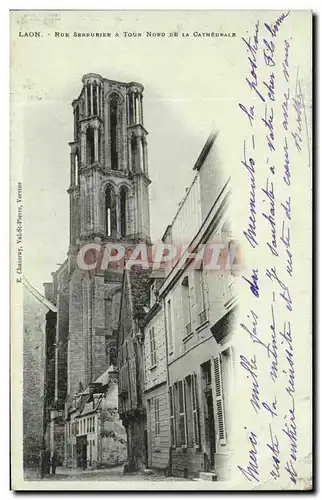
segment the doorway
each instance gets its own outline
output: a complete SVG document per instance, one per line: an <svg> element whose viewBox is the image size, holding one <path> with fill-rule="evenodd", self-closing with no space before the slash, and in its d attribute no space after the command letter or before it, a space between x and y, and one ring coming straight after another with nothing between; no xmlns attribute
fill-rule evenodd
<svg viewBox="0 0 322 500"><path fill-rule="evenodd" d="M77 458L77 468L86 469L87 467L87 436L85 435L83 436L77 436L76 438Z"/></svg>

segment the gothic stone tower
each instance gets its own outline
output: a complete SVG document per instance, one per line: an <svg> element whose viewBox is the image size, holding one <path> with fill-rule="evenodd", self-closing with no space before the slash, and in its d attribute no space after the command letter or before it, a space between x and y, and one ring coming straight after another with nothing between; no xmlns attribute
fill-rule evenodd
<svg viewBox="0 0 322 500"><path fill-rule="evenodd" d="M74 121L74 139L70 144L70 186L68 190L70 198L70 222L69 271L70 275L69 294L68 375L67 394L72 397L93 382L112 364L116 364L117 333L122 275L122 269L95 269L91 271L80 269L76 262L77 254L82 246L91 242L104 246L105 242L135 243L139 241L150 241L150 231L148 189L149 184L147 156L147 133L143 124L143 86L137 82L123 83L109 80L91 72L82 78L83 87L78 98L72 102Z"/></svg>

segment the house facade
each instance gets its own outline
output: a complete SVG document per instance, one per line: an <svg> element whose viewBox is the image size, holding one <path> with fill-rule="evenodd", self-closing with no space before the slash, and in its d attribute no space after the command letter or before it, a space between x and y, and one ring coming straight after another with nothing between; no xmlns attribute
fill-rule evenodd
<svg viewBox="0 0 322 500"><path fill-rule="evenodd" d="M219 269L214 269L209 256L199 250L205 248L206 253L215 243L227 249L233 240L227 215L230 193L228 180L221 177L215 135L210 135L194 167L196 175L163 239L165 243L175 245L187 245L188 249L176 264L165 269L165 277L158 290L157 301L146 315L144 333L145 367L145 391L148 425L148 449L149 465L165 468L174 476L195 477L201 472L207 472L215 478L224 479L229 473L229 462L232 452L229 411L233 393L234 371L232 337L236 312L236 299L234 289L234 278L230 270L221 265ZM224 249L219 255L219 262L228 258ZM193 253L201 258L192 259L186 252Z"/></svg>
<svg viewBox="0 0 322 500"><path fill-rule="evenodd" d="M165 315L163 309L163 304L157 299L159 290L164 280L164 272L151 272L150 305L151 307L143 322L144 347L144 404L146 408L147 416L147 467L154 469L161 469L168 473L169 471L169 450L170 446L169 425L170 414L169 407L167 365L167 344L165 334Z"/></svg>
<svg viewBox="0 0 322 500"><path fill-rule="evenodd" d="M94 469L108 467L124 463L127 456L126 434L124 428L121 424L118 413L118 376L116 368L112 364L102 375L83 392L74 397L73 405L69 410L66 416L65 431L65 465L69 467L88 469Z"/></svg>

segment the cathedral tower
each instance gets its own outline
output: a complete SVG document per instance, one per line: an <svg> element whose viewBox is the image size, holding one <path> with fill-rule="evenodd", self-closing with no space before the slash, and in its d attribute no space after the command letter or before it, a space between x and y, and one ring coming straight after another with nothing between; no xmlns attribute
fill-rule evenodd
<svg viewBox="0 0 322 500"><path fill-rule="evenodd" d="M84 240L97 237L103 239L149 240L149 216L148 187L149 183L147 157L147 132L143 125L143 87L138 83L123 83L107 80L96 74L87 74L82 78L83 86L79 97L72 102L74 119L74 140L70 144L71 149L70 188L70 246L72 250Z"/></svg>
<svg viewBox="0 0 322 500"><path fill-rule="evenodd" d="M97 74L90 73L82 77L83 86L78 98L73 101L74 139L70 144L70 185L68 191L70 198L70 222L69 267L70 276L69 295L68 372L68 382L67 393L72 396L100 376L115 360L122 271L114 269L87 271L77 268L76 256L82 246L90 241L103 245L108 241L130 243L141 241L150 242L150 229L148 188L149 184L147 152L147 134L143 121L143 86L137 82L123 83L106 79Z"/></svg>

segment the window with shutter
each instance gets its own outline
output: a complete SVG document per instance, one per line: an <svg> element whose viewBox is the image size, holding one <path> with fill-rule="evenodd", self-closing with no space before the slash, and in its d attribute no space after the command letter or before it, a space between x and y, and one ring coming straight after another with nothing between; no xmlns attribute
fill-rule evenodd
<svg viewBox="0 0 322 500"><path fill-rule="evenodd" d="M231 346L221 352L221 365L222 383L225 401L225 408L226 440L228 446L230 443L230 438L232 425L231 418L231 408L233 404L234 397L235 377L235 355L234 350Z"/></svg>
<svg viewBox="0 0 322 500"><path fill-rule="evenodd" d="M194 445L197 447L201 446L200 445L200 437L199 414L198 400L197 393L197 378L195 373L193 373L191 379L191 391L192 411L193 423Z"/></svg>
<svg viewBox="0 0 322 500"><path fill-rule="evenodd" d="M218 357L214 358L214 378L216 401L217 417L218 421L219 439L220 444L226 445L226 430L225 417L223 395L222 375L221 370L221 360L219 355Z"/></svg>
<svg viewBox="0 0 322 500"><path fill-rule="evenodd" d="M183 444L185 446L187 446L188 442L188 438L187 423L187 417L186 398L186 391L184 381L182 381L183 393L183 398L184 416L184 422L185 436L185 440Z"/></svg>
<svg viewBox="0 0 322 500"><path fill-rule="evenodd" d="M204 270L202 264L201 264L199 269L195 269L195 278L196 300L199 317L199 324L204 324L207 320L207 305L206 296L205 281Z"/></svg>
<svg viewBox="0 0 322 500"><path fill-rule="evenodd" d="M189 285L189 279L187 275L183 280L182 283L182 295L183 315L185 327L184 336L186 336L192 333L191 312L190 294Z"/></svg>
<svg viewBox="0 0 322 500"><path fill-rule="evenodd" d="M168 300L167 305L167 319L168 337L169 349L169 353L172 353L173 351L173 336L172 319L171 302L172 301Z"/></svg>
<svg viewBox="0 0 322 500"><path fill-rule="evenodd" d="M150 357L151 367L154 367L156 364L156 349L155 336L154 327L153 327L149 330L150 344Z"/></svg>
<svg viewBox="0 0 322 500"><path fill-rule="evenodd" d="M155 366L157 361L156 358L156 344L154 330L154 326L153 328L153 340L154 356L154 364Z"/></svg>
<svg viewBox="0 0 322 500"><path fill-rule="evenodd" d="M155 434L154 419L154 400L153 396L150 400L150 429L151 435L154 439Z"/></svg>
<svg viewBox="0 0 322 500"><path fill-rule="evenodd" d="M192 399L192 379L191 374L184 378L185 392L185 411L186 415L187 435L187 444L188 448L194 447L194 437L193 422Z"/></svg>
<svg viewBox="0 0 322 500"><path fill-rule="evenodd" d="M181 446L187 446L187 435L186 422L185 399L185 387L183 381L181 380L178 384L178 398L179 408L178 430L178 445Z"/></svg>
<svg viewBox="0 0 322 500"><path fill-rule="evenodd" d="M169 387L170 408L170 423L171 443L171 447L175 446L176 442L176 430L175 411L175 407L174 400L175 402L174 386Z"/></svg>
<svg viewBox="0 0 322 500"><path fill-rule="evenodd" d="M155 436L159 436L160 434L160 423L159 404L159 398L155 397L157 398L154 398L154 422Z"/></svg>

